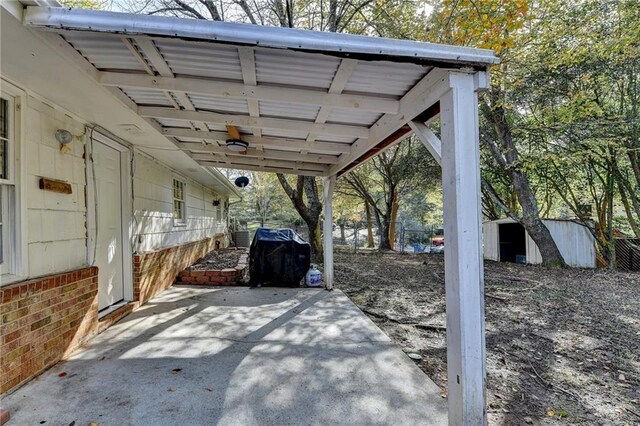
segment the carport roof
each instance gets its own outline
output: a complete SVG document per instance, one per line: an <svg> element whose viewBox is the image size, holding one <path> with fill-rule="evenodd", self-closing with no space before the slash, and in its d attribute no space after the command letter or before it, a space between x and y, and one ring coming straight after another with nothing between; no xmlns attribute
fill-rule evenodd
<svg viewBox="0 0 640 426"><path fill-rule="evenodd" d="M202 166L327 176L343 172L394 142L410 131L407 123L416 119L424 121L437 113L438 95L430 96L431 89L447 78L447 70L460 69L472 72L485 69L498 61L492 51L409 41L264 26L85 10L42 7L28 7L24 17L24 25L57 33L59 48L72 52L87 72ZM229 136L228 126L234 126L249 147L245 153L232 152L224 145Z"/></svg>

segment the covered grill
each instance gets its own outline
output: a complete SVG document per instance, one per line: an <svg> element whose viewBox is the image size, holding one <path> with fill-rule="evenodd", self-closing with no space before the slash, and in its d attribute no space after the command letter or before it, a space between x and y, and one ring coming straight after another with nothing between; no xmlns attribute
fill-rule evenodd
<svg viewBox="0 0 640 426"><path fill-rule="evenodd" d="M291 229L286 228L280 229L258 228L250 248L250 285L262 284L280 286L297 287L304 277L310 266L311 247L301 236Z"/></svg>

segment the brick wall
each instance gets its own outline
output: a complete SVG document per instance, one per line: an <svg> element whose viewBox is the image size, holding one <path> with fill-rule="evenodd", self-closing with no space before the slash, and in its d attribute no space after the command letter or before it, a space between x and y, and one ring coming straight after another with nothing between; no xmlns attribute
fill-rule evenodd
<svg viewBox="0 0 640 426"><path fill-rule="evenodd" d="M225 247L227 243L225 234L218 234L213 237L194 242L166 248L160 250L134 255L134 300L141 305L155 295L172 285L179 273L210 251L214 249L216 240L221 241L221 247Z"/></svg>
<svg viewBox="0 0 640 426"><path fill-rule="evenodd" d="M71 272L53 275L0 288L0 394L5 392L31 379L70 354L81 343L96 332L98 311L97 306L97 267L88 267Z"/></svg>

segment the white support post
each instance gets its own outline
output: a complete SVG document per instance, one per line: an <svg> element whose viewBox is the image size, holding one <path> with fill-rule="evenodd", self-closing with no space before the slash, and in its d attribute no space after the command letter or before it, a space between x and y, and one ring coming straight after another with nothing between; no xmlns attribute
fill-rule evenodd
<svg viewBox="0 0 640 426"><path fill-rule="evenodd" d="M332 176L323 178L323 197L324 213L323 236L324 264L324 274L325 288L328 290L333 290L334 278L333 251L333 209L332 205L334 189L337 176L333 175Z"/></svg>
<svg viewBox="0 0 640 426"><path fill-rule="evenodd" d="M445 273L447 333L448 402L449 425L486 425L485 398L485 346L484 289L481 220L478 115L478 102L473 74L451 71L449 79L451 89L440 99L442 135L442 170L444 205L445 253Z"/></svg>

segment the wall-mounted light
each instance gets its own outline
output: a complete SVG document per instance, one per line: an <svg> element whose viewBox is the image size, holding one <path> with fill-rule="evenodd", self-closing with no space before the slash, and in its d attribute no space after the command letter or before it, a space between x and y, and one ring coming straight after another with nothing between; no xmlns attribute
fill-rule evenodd
<svg viewBox="0 0 640 426"><path fill-rule="evenodd" d="M214 198L212 204L213 202L213 206L219 206L220 204L220 198Z"/></svg>
<svg viewBox="0 0 640 426"><path fill-rule="evenodd" d="M73 136L69 131L62 129L58 129L55 134L56 139L60 144L64 145L69 144L73 140Z"/></svg>
<svg viewBox="0 0 640 426"><path fill-rule="evenodd" d="M68 130L62 129L58 129L55 134L55 138L61 144L60 151L63 153L67 153L71 151L71 149L68 145L72 142L74 137Z"/></svg>

